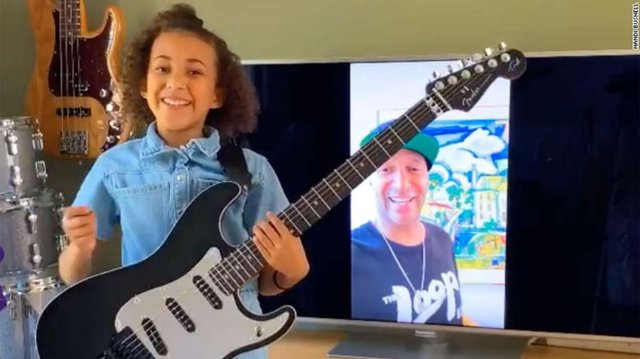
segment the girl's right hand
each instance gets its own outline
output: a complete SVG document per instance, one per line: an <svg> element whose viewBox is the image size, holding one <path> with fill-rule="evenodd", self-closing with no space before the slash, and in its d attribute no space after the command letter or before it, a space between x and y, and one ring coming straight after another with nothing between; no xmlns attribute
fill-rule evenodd
<svg viewBox="0 0 640 359"><path fill-rule="evenodd" d="M69 207L65 208L62 223L62 228L66 235L70 245L73 245L85 252L89 253L93 252L97 243L97 234L96 215L90 208L83 206L77 207Z"/></svg>

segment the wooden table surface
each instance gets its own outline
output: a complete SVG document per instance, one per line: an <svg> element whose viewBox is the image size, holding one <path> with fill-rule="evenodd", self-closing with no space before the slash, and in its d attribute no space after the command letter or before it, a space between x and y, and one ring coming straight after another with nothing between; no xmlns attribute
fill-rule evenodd
<svg viewBox="0 0 640 359"><path fill-rule="evenodd" d="M283 338L273 344L269 348L269 359L286 359L293 358L314 359L327 358L327 353L336 345L338 341L345 337L345 333L335 331L293 330ZM639 359L640 355L636 354L616 353L574 349L531 345L523 352L522 359L615 359Z"/></svg>

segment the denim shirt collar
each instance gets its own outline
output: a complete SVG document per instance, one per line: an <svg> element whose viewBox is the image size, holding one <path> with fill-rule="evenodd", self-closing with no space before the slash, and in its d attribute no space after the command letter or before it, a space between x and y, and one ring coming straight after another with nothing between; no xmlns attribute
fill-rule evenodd
<svg viewBox="0 0 640 359"><path fill-rule="evenodd" d="M158 134L156 130L156 122L152 122L147 128L145 137L143 138L140 153L140 158L142 159L151 157L164 152L175 150L175 148L168 146ZM205 131L206 137L192 139L184 146L186 149L195 148L207 156L213 158L220 148L220 139L219 132L214 128L209 126L205 126Z"/></svg>

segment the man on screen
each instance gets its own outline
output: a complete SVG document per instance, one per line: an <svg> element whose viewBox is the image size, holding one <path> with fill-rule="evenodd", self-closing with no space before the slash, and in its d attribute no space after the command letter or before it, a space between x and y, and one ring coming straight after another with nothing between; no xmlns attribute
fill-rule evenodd
<svg viewBox="0 0 640 359"><path fill-rule="evenodd" d="M372 174L369 181L375 200L375 217L352 231L352 318L403 322L462 325L460 286L451 237L441 228L422 219L420 214L426 199L428 188L428 173L439 151L438 140L421 132ZM391 123L387 122L377 127L360 142L361 148Z"/></svg>

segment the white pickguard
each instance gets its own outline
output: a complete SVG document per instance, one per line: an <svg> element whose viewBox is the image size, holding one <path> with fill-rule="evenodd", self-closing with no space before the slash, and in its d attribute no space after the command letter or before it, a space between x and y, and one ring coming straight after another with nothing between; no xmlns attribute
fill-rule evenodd
<svg viewBox="0 0 640 359"><path fill-rule="evenodd" d="M194 268L181 278L164 286L153 289L133 297L121 308L116 317L116 330L120 331L126 327L131 328L146 347L156 358L223 358L233 351L264 340L278 332L290 319L291 315L287 312L266 321L256 321L247 317L238 309L233 296L224 295L214 284L208 276L207 271L222 260L220 253L217 248L212 248ZM166 298L175 298L195 324L196 330L192 333L187 332L165 305ZM157 353L142 326L142 321L145 317L151 319L155 325L160 336L168 349L167 356L162 356ZM222 309L215 310L193 283L192 279L196 274L203 277L222 301Z"/></svg>

